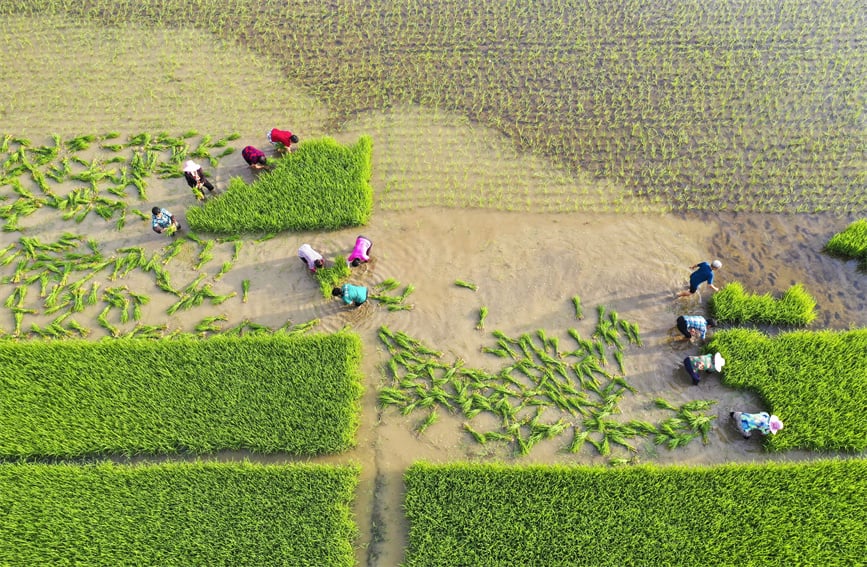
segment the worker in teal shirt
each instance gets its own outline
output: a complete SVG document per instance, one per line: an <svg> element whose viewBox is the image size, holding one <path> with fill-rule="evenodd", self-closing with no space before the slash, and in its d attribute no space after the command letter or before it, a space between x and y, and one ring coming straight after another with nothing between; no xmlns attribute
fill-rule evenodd
<svg viewBox="0 0 867 567"><path fill-rule="evenodd" d="M355 305L356 307L362 305L367 300L368 292L367 288L363 286L352 285L347 283L340 287L333 288L332 292L332 296L341 298L346 305Z"/></svg>

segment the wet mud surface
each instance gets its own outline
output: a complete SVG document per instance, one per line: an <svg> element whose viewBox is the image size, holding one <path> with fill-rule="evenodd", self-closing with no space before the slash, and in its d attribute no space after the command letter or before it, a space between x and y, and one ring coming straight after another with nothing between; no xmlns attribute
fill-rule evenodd
<svg viewBox="0 0 867 567"><path fill-rule="evenodd" d="M376 334L381 324L406 333L443 352L445 362L463 358L467 365L494 371L503 361L479 350L492 344L491 331L500 330L512 337L539 329L568 341L567 329L575 327L585 336L592 333L598 304L617 311L621 318L640 324L643 347L628 346L625 355L628 381L639 391L622 399L618 418L657 420L663 416L650 403L658 396L677 404L698 399L715 400L716 423L706 446L697 440L673 452L644 440L637 453L641 462L699 465L732 462L811 459L826 456L808 452L766 453L759 439L743 440L727 420L731 409L762 409L761 401L751 393L723 387L713 374L694 387L682 367L683 357L698 353L700 346L676 341L675 318L681 314L706 312L707 292L676 301L675 293L685 287L692 263L719 257L725 265L717 274L717 285L738 280L750 291L779 293L798 281L817 299L818 320L810 327L842 329L867 324L863 277L854 264L825 256L820 249L831 235L847 226L849 218L736 215L691 219L667 216L552 214L525 214L428 208L409 212L377 211L362 233L374 242L372 262L353 270L352 282L372 286L390 277L415 287L412 311L391 312L373 301L349 311L322 295L295 255L298 247L307 241L328 258L348 253L359 230L283 235L261 243L246 243L237 265L223 280L236 288L242 278L252 280L248 304L233 303L229 323L246 318L277 328L288 319L300 323L318 317L321 331L335 331L347 326L360 334L364 345L365 393L357 448L345 454L305 460L326 463L360 463L363 473L354 509L359 527L358 560L361 565L397 565L403 560L408 528L402 512L403 474L413 462L490 461L513 463L607 464L589 445L576 455L567 452L565 436L542 442L523 458L507 445L478 445L462 427L462 418L441 412L441 419L420 436L413 432L423 414L401 415L395 408L379 409L375 391L385 380L387 355ZM225 305L210 312L178 313L168 322L173 326L192 326L204 316L226 311ZM227 453L206 457L230 460L249 458L265 463L299 460L285 457ZM580 295L587 318L577 322L570 297ZM481 305L489 308L485 331L475 329ZM479 286L476 292L455 285L457 279ZM150 307L153 317L166 307L155 301ZM156 247L166 243L160 237L147 235Z"/></svg>

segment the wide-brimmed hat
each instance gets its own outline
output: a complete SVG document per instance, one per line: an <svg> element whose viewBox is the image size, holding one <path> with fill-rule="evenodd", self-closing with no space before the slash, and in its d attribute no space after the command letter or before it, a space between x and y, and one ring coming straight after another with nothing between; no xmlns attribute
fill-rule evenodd
<svg viewBox="0 0 867 567"><path fill-rule="evenodd" d="M716 372L720 372L725 364L725 360L720 353L716 353L713 360L713 365Z"/></svg>
<svg viewBox="0 0 867 567"><path fill-rule="evenodd" d="M784 428L784 426L782 421L775 415L772 415L769 420L769 426L771 434L775 434Z"/></svg>
<svg viewBox="0 0 867 567"><path fill-rule="evenodd" d="M182 171L191 173L199 169L200 168L198 164L192 160L187 160Z"/></svg>

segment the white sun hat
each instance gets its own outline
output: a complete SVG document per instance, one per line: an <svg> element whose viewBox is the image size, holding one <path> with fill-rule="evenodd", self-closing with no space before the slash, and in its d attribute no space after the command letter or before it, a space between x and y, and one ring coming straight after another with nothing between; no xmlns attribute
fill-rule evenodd
<svg viewBox="0 0 867 567"><path fill-rule="evenodd" d="M724 358L717 352L714 357L713 362L714 368L716 372L720 372L725 364Z"/></svg>
<svg viewBox="0 0 867 567"><path fill-rule="evenodd" d="M784 428L782 421L775 415L772 415L769 420L769 427L772 434L775 434Z"/></svg>
<svg viewBox="0 0 867 567"><path fill-rule="evenodd" d="M199 169L199 165L195 162L192 160L187 160L182 171L191 173Z"/></svg>
<svg viewBox="0 0 867 567"><path fill-rule="evenodd" d="M718 269L722 267L722 264L720 260L714 260L711 265L712 267Z"/></svg>

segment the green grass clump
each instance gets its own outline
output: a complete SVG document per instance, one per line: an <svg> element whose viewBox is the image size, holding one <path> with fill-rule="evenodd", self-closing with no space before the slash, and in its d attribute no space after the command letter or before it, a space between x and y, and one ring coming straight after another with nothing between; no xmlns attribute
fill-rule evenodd
<svg viewBox="0 0 867 567"><path fill-rule="evenodd" d="M843 232L835 234L828 242L825 246L825 251L830 254L850 259L858 259L860 268L867 269L867 219L860 219L850 224Z"/></svg>
<svg viewBox="0 0 867 567"><path fill-rule="evenodd" d="M351 270L346 260L345 256L337 256L333 262L329 262L322 268L318 268L314 275L319 284L322 295L326 298L332 297L332 291L334 287L338 287L347 281L351 274Z"/></svg>
<svg viewBox="0 0 867 567"><path fill-rule="evenodd" d="M739 282L731 282L713 295L709 303L711 311L718 322L739 324L748 323L793 326L805 326L811 323L817 316L815 311L816 301L804 288L801 284L796 284L789 288L777 301L769 293L761 295L747 293Z"/></svg>
<svg viewBox="0 0 867 567"><path fill-rule="evenodd" d="M267 466L248 463L169 463L157 465L125 466L106 464L85 466L69 465L9 464L0 466L0 509L5 510L0 525L0 564L9 565L284 565L313 565L350 566L355 564L352 541L357 531L350 507L359 476L358 467L297 464Z"/></svg>
<svg viewBox="0 0 867 567"><path fill-rule="evenodd" d="M182 336L170 341L123 339L95 342L72 340L57 342L0 342L0 457L79 457L88 455L205 453L221 450L247 450L263 453L285 452L304 455L341 452L353 446L360 413L361 377L360 369L361 345L357 335L344 332L331 335L301 335L263 334L247 336L219 336L201 340Z"/></svg>
<svg viewBox="0 0 867 567"><path fill-rule="evenodd" d="M209 200L200 208L187 210L187 220L192 230L235 235L239 232L267 232L291 230L331 230L367 224L372 211L371 165L372 145L370 137L363 136L353 146L344 146L329 138L309 140L299 145L296 151L280 159L273 170L262 174L249 186L239 178L232 178L226 194Z"/></svg>
<svg viewBox="0 0 867 567"><path fill-rule="evenodd" d="M867 460L850 460L792 464L733 464L714 467L630 467L614 469L539 465L522 467L460 463L448 465L417 463L407 471L404 507L410 524L406 567L450 565L752 565L770 562L775 565L861 565L867 545L867 530L863 530L867 507Z"/></svg>
<svg viewBox="0 0 867 567"><path fill-rule="evenodd" d="M726 361L721 381L728 386L748 389L758 392L767 404L767 411L777 414L786 426L780 433L764 438L770 450L786 450L800 448L816 450L862 451L867 448L867 357L867 328L842 332L824 331L794 331L772 338L756 330L734 329L717 332L706 348L721 353Z"/></svg>

